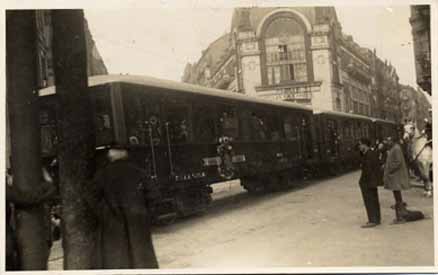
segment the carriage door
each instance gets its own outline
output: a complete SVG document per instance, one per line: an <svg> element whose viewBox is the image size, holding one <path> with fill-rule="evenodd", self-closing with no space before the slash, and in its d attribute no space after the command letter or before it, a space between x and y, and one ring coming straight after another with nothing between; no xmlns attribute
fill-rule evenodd
<svg viewBox="0 0 438 275"><path fill-rule="evenodd" d="M51 107L45 106L40 109L39 115L39 119L41 130L41 151L43 157L51 157L55 156L57 151L56 148L58 141L58 137L56 127L56 117L55 106Z"/></svg>
<svg viewBox="0 0 438 275"><path fill-rule="evenodd" d="M218 122L218 144L216 148L217 153L220 159L220 163L218 166L218 173L220 177L227 180L235 177L236 169L235 164L241 162L245 160L245 156L238 154L234 153L238 153L240 148L235 147L239 134L239 122L237 114L237 110L235 106L227 105L219 105L217 110L219 115Z"/></svg>
<svg viewBox="0 0 438 275"><path fill-rule="evenodd" d="M327 147L327 152L329 156L333 157L337 157L339 154L339 134L337 125L337 121L331 119L327 119L327 129L326 133Z"/></svg>
<svg viewBox="0 0 438 275"><path fill-rule="evenodd" d="M143 90L133 90L128 93L123 93L123 105L124 111L123 111L125 122L127 138L130 145L139 147L131 151L131 157L138 165L146 170L151 179L156 179L158 176L158 169L161 165L159 156L158 156L162 142L163 137L162 132L160 114L160 98L150 93L145 94Z"/></svg>
<svg viewBox="0 0 438 275"><path fill-rule="evenodd" d="M305 159L309 159L313 157L313 141L312 136L311 127L309 119L305 116L301 116L298 122L299 128L299 133L298 137L299 141L301 154L304 160Z"/></svg>
<svg viewBox="0 0 438 275"><path fill-rule="evenodd" d="M188 148L188 144L192 139L191 110L190 104L185 99L166 99L163 104L163 119L161 129L162 127L163 137L161 150L161 157L166 160L162 172L171 176L175 176L184 174L190 171L194 164L192 154L195 152L190 152L190 148Z"/></svg>

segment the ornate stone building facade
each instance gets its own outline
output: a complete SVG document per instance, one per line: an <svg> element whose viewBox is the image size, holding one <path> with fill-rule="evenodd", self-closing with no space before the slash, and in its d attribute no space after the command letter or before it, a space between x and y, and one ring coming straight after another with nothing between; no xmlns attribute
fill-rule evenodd
<svg viewBox="0 0 438 275"><path fill-rule="evenodd" d="M52 54L52 35L51 10L36 10L36 17L37 45L38 85L41 88L54 85L54 72ZM107 69L96 47L96 45L93 39L86 20L84 23L87 54L87 67L88 75L90 76L94 75L107 74Z"/></svg>
<svg viewBox="0 0 438 275"><path fill-rule="evenodd" d="M394 67L389 63L374 56L373 65L373 73L372 98L374 101L376 107L372 116L395 121L401 121L400 98L400 89L399 78Z"/></svg>
<svg viewBox="0 0 438 275"><path fill-rule="evenodd" d="M411 8L411 12L410 23L412 27L413 43L414 47L415 63L417 83L422 89L430 94L432 93L431 88L431 52L430 29L430 5L412 5Z"/></svg>
<svg viewBox="0 0 438 275"><path fill-rule="evenodd" d="M290 8L238 8L234 10L230 33L224 35L212 43L204 52L200 60L194 64L188 64L182 78L185 82L234 91L252 96L258 96L273 99L291 101L311 106L316 109L331 110L381 117L398 120L399 111L394 108L382 110L383 106L396 106L399 99L397 92L398 78L394 68L376 56L375 52L360 46L350 36L343 33L334 7L292 7ZM379 102L387 99L386 103Z"/></svg>
<svg viewBox="0 0 438 275"><path fill-rule="evenodd" d="M424 129L424 119L426 118L431 122L431 105L430 101L426 97L426 96L421 90L417 90L409 86L405 85L401 85L400 95L401 101L401 106L400 104L402 118L401 119L403 123L411 121L415 123L420 130Z"/></svg>

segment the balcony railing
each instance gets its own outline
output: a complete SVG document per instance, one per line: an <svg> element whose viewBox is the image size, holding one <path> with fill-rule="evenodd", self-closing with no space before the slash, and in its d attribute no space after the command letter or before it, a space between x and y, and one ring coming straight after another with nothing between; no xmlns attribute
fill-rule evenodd
<svg viewBox="0 0 438 275"><path fill-rule="evenodd" d="M290 61L295 62L304 62L306 61L305 54L304 50L294 50L296 51L292 51L281 53L267 53L266 57L267 59L267 63L270 64L282 63L283 61L290 62Z"/></svg>

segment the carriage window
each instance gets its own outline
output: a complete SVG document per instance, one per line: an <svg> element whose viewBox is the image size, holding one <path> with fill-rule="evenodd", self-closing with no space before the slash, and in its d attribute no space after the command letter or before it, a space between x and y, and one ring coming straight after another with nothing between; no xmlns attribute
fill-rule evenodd
<svg viewBox="0 0 438 275"><path fill-rule="evenodd" d="M291 141L296 141L298 137L298 126L296 120L290 118L284 121L284 130L286 138L287 139Z"/></svg>
<svg viewBox="0 0 438 275"><path fill-rule="evenodd" d="M110 115L106 113L97 113L95 116L95 120L96 140L96 144L97 146L110 144L113 140L113 132L111 120Z"/></svg>
<svg viewBox="0 0 438 275"><path fill-rule="evenodd" d="M339 137L337 126L337 122L334 120L328 119L327 122L327 144L331 154L332 154L336 155L338 151L338 135Z"/></svg>
<svg viewBox="0 0 438 275"><path fill-rule="evenodd" d="M156 144L160 143L162 138L161 122L160 117L160 107L161 105L156 97L150 96L145 97L143 93L133 90L124 95L125 116L127 135L131 144L137 144L146 145L150 144L151 140ZM152 135L149 134L149 127L152 131Z"/></svg>
<svg viewBox="0 0 438 275"><path fill-rule="evenodd" d="M96 140L96 145L98 146L111 144L114 140L113 127L113 123L111 115L111 108L110 99L107 93L96 93L92 98L93 103L94 107L94 121Z"/></svg>
<svg viewBox="0 0 438 275"><path fill-rule="evenodd" d="M355 131L354 124L352 121L350 124L350 136L353 140L355 137Z"/></svg>
<svg viewBox="0 0 438 275"><path fill-rule="evenodd" d="M350 122L346 121L344 123L343 129L344 127L343 132L344 130L344 138L348 139L351 138L351 133L350 128L351 130L350 126Z"/></svg>
<svg viewBox="0 0 438 275"><path fill-rule="evenodd" d="M238 137L239 131L239 122L235 108L231 106L222 106L219 110L219 126L220 132L222 136L232 137L235 139L239 138Z"/></svg>
<svg viewBox="0 0 438 275"><path fill-rule="evenodd" d="M361 132L361 123L358 122L356 125L355 133L355 137L356 139L360 139L362 137Z"/></svg>
<svg viewBox="0 0 438 275"><path fill-rule="evenodd" d="M272 112L273 113L265 113L265 117L267 132L267 139L272 141L276 141L280 140L284 138L281 120L276 113Z"/></svg>
<svg viewBox="0 0 438 275"><path fill-rule="evenodd" d="M202 105L200 106L194 106L193 112L194 134L194 139L200 142L215 142L215 133L217 132L216 127L215 118L214 116L215 112L212 112L214 105Z"/></svg>
<svg viewBox="0 0 438 275"><path fill-rule="evenodd" d="M257 111L251 113L250 123L252 135L255 140L268 141L275 141L280 140L284 137L282 128L281 121L275 113L270 113L266 111Z"/></svg>
<svg viewBox="0 0 438 275"><path fill-rule="evenodd" d="M252 139L257 140L266 140L267 138L267 129L263 116L254 112L251 113L250 122L250 126Z"/></svg>
<svg viewBox="0 0 438 275"><path fill-rule="evenodd" d="M55 111L48 109L44 109L40 111L40 118L39 116L41 131L41 146L42 154L50 156L56 154L57 137Z"/></svg>
<svg viewBox="0 0 438 275"><path fill-rule="evenodd" d="M337 130L337 125L336 121L329 119L327 121L327 128L328 138L330 138L338 135Z"/></svg>
<svg viewBox="0 0 438 275"><path fill-rule="evenodd" d="M369 129L368 125L364 124L363 127L363 137L367 137L368 139L369 135Z"/></svg>
<svg viewBox="0 0 438 275"><path fill-rule="evenodd" d="M311 127L309 119L306 117L302 117L301 120L301 130L302 134L300 135L302 138L302 145L303 151L306 157L308 158L312 158L313 156L313 150L312 146L313 146Z"/></svg>
<svg viewBox="0 0 438 275"><path fill-rule="evenodd" d="M165 113L165 120L161 130L165 132L165 136L169 136L171 143L186 143L190 141L191 137L190 110L190 105L182 101L178 101L168 101L164 103Z"/></svg>
<svg viewBox="0 0 438 275"><path fill-rule="evenodd" d="M380 140L381 141L382 141L383 133L382 134L382 129L380 125L376 125L376 139Z"/></svg>
<svg viewBox="0 0 438 275"><path fill-rule="evenodd" d="M243 110L239 111L240 123L240 131L239 135L241 139L247 141L247 140L251 140L252 136L251 127L252 118L251 114L252 112L250 110L246 109L247 110Z"/></svg>

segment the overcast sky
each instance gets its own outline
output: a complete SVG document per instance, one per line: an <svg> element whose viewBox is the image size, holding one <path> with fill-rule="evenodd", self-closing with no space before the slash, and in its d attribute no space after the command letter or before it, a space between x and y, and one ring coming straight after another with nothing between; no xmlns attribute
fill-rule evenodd
<svg viewBox="0 0 438 275"><path fill-rule="evenodd" d="M124 73L146 75L180 81L186 62L196 62L205 48L218 37L229 31L233 9L229 6L220 8L197 7L193 4L193 8L184 7L148 8L108 10L96 9L85 9L85 15L98 48L110 73ZM374 6L360 7L336 6L337 13L343 29L344 33L349 34L362 46L376 48L378 56L389 61L395 66L402 84L408 84L415 87L415 72L411 30L409 22L410 10L408 5L402 6Z"/></svg>

